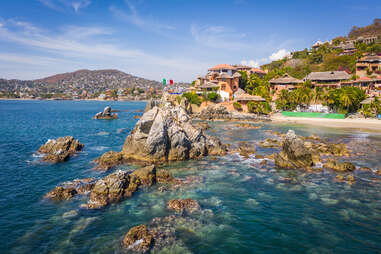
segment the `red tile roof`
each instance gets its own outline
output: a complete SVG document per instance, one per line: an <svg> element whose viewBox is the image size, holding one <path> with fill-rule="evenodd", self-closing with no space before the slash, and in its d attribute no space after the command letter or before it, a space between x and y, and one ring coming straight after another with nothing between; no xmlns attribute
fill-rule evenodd
<svg viewBox="0 0 381 254"><path fill-rule="evenodd" d="M371 78L364 76L365 77L361 77L357 80L371 80Z"/></svg>
<svg viewBox="0 0 381 254"><path fill-rule="evenodd" d="M228 64L219 64L209 69L209 71L219 70L224 69L233 70L236 68Z"/></svg>

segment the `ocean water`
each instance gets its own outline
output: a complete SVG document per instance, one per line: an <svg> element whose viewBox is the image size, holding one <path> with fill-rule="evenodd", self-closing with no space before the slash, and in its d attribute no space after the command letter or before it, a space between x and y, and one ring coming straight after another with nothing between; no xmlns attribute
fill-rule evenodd
<svg viewBox="0 0 381 254"><path fill-rule="evenodd" d="M246 159L235 153L217 158L206 158L197 161L179 162L161 166L180 178L195 179L190 184L163 192L158 191L159 185L143 189L127 200L102 210L92 211L80 210L79 206L87 200L87 196L78 196L72 200L57 203L44 200L43 196L58 184L78 178L91 177L99 178L112 172L103 173L93 170L92 160L109 150L120 150L126 137L137 121L133 116L142 114L134 111L144 108L145 102L22 101L0 101L0 253L125 253L120 244L124 235L131 227L150 221L155 218L174 214L166 208L167 201L174 198L191 198L197 200L203 209L202 213L187 216L173 224L178 241L166 247L159 253L381 253L381 177L372 172L362 171L353 172L357 182L351 185L335 181L336 174L331 171L308 173L298 170L279 170L270 159L265 167L260 165L261 159L250 158ZM374 171L381 167L381 138L379 134L353 130L346 130L285 124L262 124L260 129L240 129L233 123L213 122L209 134L218 136L233 147L240 141L247 141L254 144L266 138L275 138L267 130L285 132L291 128L301 135L317 134L327 141L345 143L355 152L352 157L343 159L354 162L359 167L369 167ZM49 139L71 134L85 144L84 150L67 162L59 164L42 163L35 151ZM130 112L119 112L120 119L111 121L91 120L92 116L106 106ZM278 149L267 149L257 146L257 153L264 155L274 153ZM119 169L134 168L128 164Z"/></svg>

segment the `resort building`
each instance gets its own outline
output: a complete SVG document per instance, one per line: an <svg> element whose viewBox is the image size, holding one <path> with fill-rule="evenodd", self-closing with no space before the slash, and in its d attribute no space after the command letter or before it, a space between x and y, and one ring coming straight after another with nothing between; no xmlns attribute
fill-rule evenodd
<svg viewBox="0 0 381 254"><path fill-rule="evenodd" d="M220 74L222 73L226 73L231 76L232 74L233 76L233 71L236 71L236 68L228 64L219 64L207 70L210 72L216 72Z"/></svg>
<svg viewBox="0 0 381 254"><path fill-rule="evenodd" d="M377 36L365 37L360 36L360 38L359 36L356 40L356 42L368 44L376 43L378 38Z"/></svg>
<svg viewBox="0 0 381 254"><path fill-rule="evenodd" d="M346 55L353 55L357 50L353 42L349 42L345 43L342 43L338 46L335 48L339 48L343 50L339 55L339 56Z"/></svg>
<svg viewBox="0 0 381 254"><path fill-rule="evenodd" d="M366 76L369 74L377 73L381 73L381 56L380 56L374 54L370 55L367 55L360 58L356 63L356 75L361 77Z"/></svg>
<svg viewBox="0 0 381 254"><path fill-rule="evenodd" d="M248 111L247 104L250 102L258 103L261 102L265 102L266 100L260 96L255 96L245 93L243 93L235 97L235 101L239 102L241 105L244 111Z"/></svg>
<svg viewBox="0 0 381 254"><path fill-rule="evenodd" d="M350 75L347 72L343 71L329 71L325 72L312 72L305 77L304 82L308 80L312 82L312 86L315 87L317 86L322 87L340 88L342 82L350 79Z"/></svg>
<svg viewBox="0 0 381 254"><path fill-rule="evenodd" d="M258 68L252 68L249 70L249 74L250 74L252 73L257 75L261 78L263 78L267 73L267 72L262 70Z"/></svg>
<svg viewBox="0 0 381 254"><path fill-rule="evenodd" d="M303 84L303 81L295 78L286 73L282 77L278 78L274 78L269 81L270 85L270 94L272 95L273 101L277 99L282 90L286 89L289 91L291 91L297 88L299 84Z"/></svg>

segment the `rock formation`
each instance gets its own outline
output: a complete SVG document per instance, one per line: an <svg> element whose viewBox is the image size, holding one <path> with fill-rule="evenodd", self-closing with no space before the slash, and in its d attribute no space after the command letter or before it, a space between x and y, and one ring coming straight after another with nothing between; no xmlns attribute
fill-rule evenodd
<svg viewBox="0 0 381 254"><path fill-rule="evenodd" d="M112 110L110 106L106 106L108 107L105 107L103 112L98 112L94 117L94 119L102 119L107 120L118 119L118 114L112 114Z"/></svg>
<svg viewBox="0 0 381 254"><path fill-rule="evenodd" d="M201 210L201 208L197 201L188 198L186 199L174 199L169 201L168 204L168 208L171 209L175 210L177 212L193 212Z"/></svg>
<svg viewBox="0 0 381 254"><path fill-rule="evenodd" d="M240 142L239 145L238 150L241 156L248 157L250 155L255 153L256 152L256 148L255 145L250 144L246 142Z"/></svg>
<svg viewBox="0 0 381 254"><path fill-rule="evenodd" d="M282 150L279 154L275 154L275 163L278 167L291 169L296 168L308 168L313 166L312 154L310 150L306 148L303 142L300 138L295 135L294 131L289 130L282 144Z"/></svg>
<svg viewBox="0 0 381 254"><path fill-rule="evenodd" d="M151 248L154 241L154 237L152 233L149 231L145 225L140 225L132 228L131 228L125 236L122 243L124 247L135 252L140 253L147 253Z"/></svg>
<svg viewBox="0 0 381 254"><path fill-rule="evenodd" d="M104 170L108 170L113 167L121 164L124 162L123 159L123 155L119 152L112 151L108 151L94 161L95 162L97 163L97 169Z"/></svg>
<svg viewBox="0 0 381 254"><path fill-rule="evenodd" d="M342 162L342 163L334 159L329 159L324 165L325 169L326 168L332 169L339 172L354 171L356 167L351 163L349 162Z"/></svg>
<svg viewBox="0 0 381 254"><path fill-rule="evenodd" d="M191 118L182 107L174 107L171 103L167 103L159 107L155 107L145 113L137 123L129 136L127 137L122 150L123 159L127 160L159 163L169 161L175 161L193 159L208 155L221 155L226 153L226 147L215 137L205 135L201 129L194 126Z"/></svg>
<svg viewBox="0 0 381 254"><path fill-rule="evenodd" d="M85 194L89 192L93 188L95 183L95 179L93 178L88 178L84 179L77 179L71 182L68 182L61 186L56 187L45 195L44 198L51 199L57 201L67 200L72 198L73 197L78 194Z"/></svg>
<svg viewBox="0 0 381 254"><path fill-rule="evenodd" d="M50 139L42 146L39 148L38 152L44 154L43 158L41 159L44 161L55 162L62 162L67 160L71 157L70 156L78 152L79 151L81 151L84 146L83 144L79 143L79 141L75 139L71 136L67 136L65 137L61 137L54 140Z"/></svg>

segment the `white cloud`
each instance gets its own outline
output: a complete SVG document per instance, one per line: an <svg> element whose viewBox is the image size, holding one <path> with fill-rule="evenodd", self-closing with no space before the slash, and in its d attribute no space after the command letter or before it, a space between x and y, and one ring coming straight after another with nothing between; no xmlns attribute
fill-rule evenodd
<svg viewBox="0 0 381 254"><path fill-rule="evenodd" d="M282 59L285 57L290 55L290 52L285 49L281 49L276 52L272 53L269 57L270 62L271 61L274 61Z"/></svg>
<svg viewBox="0 0 381 254"><path fill-rule="evenodd" d="M249 61L245 60L242 60L241 63L242 65L249 66L254 68L258 68L259 66L259 61L253 60L247 60Z"/></svg>
<svg viewBox="0 0 381 254"><path fill-rule="evenodd" d="M66 27L62 29L63 33L49 33L31 24L20 26L21 29L15 29L14 24L9 21L0 28L0 41L4 41L20 48L19 52L35 52L31 56L30 53L9 54L0 52L0 59L2 63L0 67L3 71L7 63L13 64L14 70L19 69L29 70L29 74L34 72L33 77L28 76L27 78L41 78L40 74L33 65L34 58L39 65L45 65L40 69L42 74L50 70L50 74L54 74L58 72L76 70L72 68L94 68L98 69L109 68L114 68L147 78L159 80L163 77L170 77L176 80L192 80L195 74L207 68L206 63L191 59L181 55L170 57L157 55L134 48L127 48L125 40L123 44L113 43L105 43L98 35L108 33L107 29L100 27L71 27ZM14 77L14 72L7 67L8 74L4 72L0 75L15 78L25 78L23 77ZM86 35L82 31L90 31Z"/></svg>
<svg viewBox="0 0 381 254"><path fill-rule="evenodd" d="M114 6L113 5L109 7L109 9L114 16L124 21L132 24L142 29L151 30L157 32L159 32L165 30L175 30L175 27L170 25L164 24L161 23L151 17L141 16L138 12L136 6L131 2L133 1L127 1L128 0L125 1L128 7L129 11L128 13L121 9Z"/></svg>
<svg viewBox="0 0 381 254"><path fill-rule="evenodd" d="M200 26L193 24L190 29L191 34L196 42L204 46L212 48L228 49L232 50L249 48L248 44L242 41L243 38L247 36L246 34L238 33L232 30L222 26Z"/></svg>
<svg viewBox="0 0 381 254"><path fill-rule="evenodd" d="M63 11L68 8L77 12L81 9L86 7L90 5L92 1L88 0L39 0L42 4L51 9L58 11Z"/></svg>

